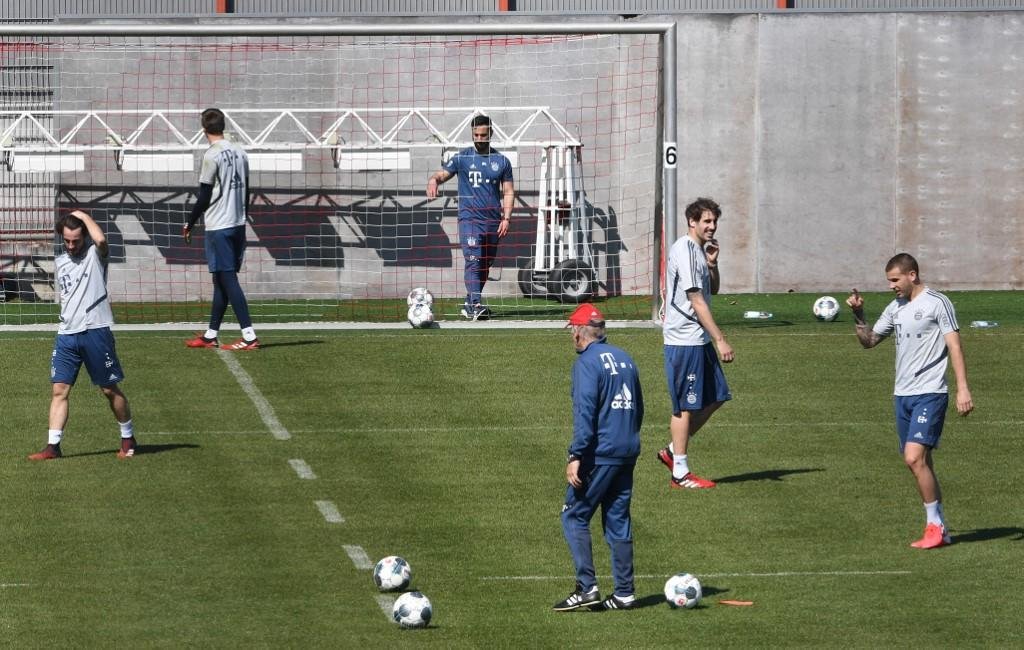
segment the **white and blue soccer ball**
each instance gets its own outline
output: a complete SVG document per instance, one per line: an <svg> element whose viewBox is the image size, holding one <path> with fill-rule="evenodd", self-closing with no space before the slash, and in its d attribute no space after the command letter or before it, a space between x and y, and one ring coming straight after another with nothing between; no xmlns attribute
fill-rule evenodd
<svg viewBox="0 0 1024 650"><path fill-rule="evenodd" d="M425 304L429 306L432 306L434 298L431 292L425 288L421 287L417 287L410 291L407 298L407 305L411 307L419 303Z"/></svg>
<svg viewBox="0 0 1024 650"><path fill-rule="evenodd" d="M428 625L432 617L432 607L428 598L419 591L406 592L397 598L393 607L393 621L404 628L422 628Z"/></svg>
<svg viewBox="0 0 1024 650"><path fill-rule="evenodd" d="M402 590L408 587L411 581L412 573L411 567L406 560L398 556L388 556L381 559L375 566L373 572L373 580L379 590L384 591L393 591Z"/></svg>
<svg viewBox="0 0 1024 650"><path fill-rule="evenodd" d="M831 296L821 296L815 300L812 310L815 316L819 320L829 322L836 319L840 311L840 304L838 300Z"/></svg>
<svg viewBox="0 0 1024 650"><path fill-rule="evenodd" d="M407 319L410 325L415 328L428 328L432 326L434 318L430 304L420 302L410 306L407 313Z"/></svg>
<svg viewBox="0 0 1024 650"><path fill-rule="evenodd" d="M700 582L694 575L687 573L679 573L670 577L666 582L664 588L665 598L672 608L692 609L699 603L702 596L702 590Z"/></svg>

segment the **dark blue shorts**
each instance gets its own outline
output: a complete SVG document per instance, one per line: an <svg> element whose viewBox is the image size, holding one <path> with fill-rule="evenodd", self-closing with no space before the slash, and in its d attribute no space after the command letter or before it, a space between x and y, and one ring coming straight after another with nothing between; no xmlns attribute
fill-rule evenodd
<svg viewBox="0 0 1024 650"><path fill-rule="evenodd" d="M240 271L243 262L246 245L246 232L245 225L212 231L206 231L204 244L206 256L210 273L225 271L231 271L236 272Z"/></svg>
<svg viewBox="0 0 1024 650"><path fill-rule="evenodd" d="M948 403L948 393L934 393L909 396L895 396L894 404L900 453L904 451L905 445L909 442L917 443L930 448L938 448Z"/></svg>
<svg viewBox="0 0 1024 650"><path fill-rule="evenodd" d="M711 342L701 346L664 345L664 364L672 407L672 414L678 414L684 411L699 411L716 402L723 402L732 399L716 350Z"/></svg>
<svg viewBox="0 0 1024 650"><path fill-rule="evenodd" d="M110 328L104 327L73 334L60 334L56 337L51 362L51 383L75 384L80 368L84 364L94 385L103 387L114 385L124 380L124 374L115 349L115 341Z"/></svg>

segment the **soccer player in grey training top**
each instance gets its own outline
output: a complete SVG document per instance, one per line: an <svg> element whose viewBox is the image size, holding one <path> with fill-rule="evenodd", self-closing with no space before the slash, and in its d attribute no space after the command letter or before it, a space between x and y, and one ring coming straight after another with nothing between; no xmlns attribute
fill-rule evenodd
<svg viewBox="0 0 1024 650"><path fill-rule="evenodd" d="M213 279L214 289L209 326L206 332L186 341L186 346L192 348L213 348L218 346L218 333L229 302L241 327L242 338L233 343L220 346L226 350L257 350L259 345L252 323L246 298L237 276L242 266L246 244L245 224L247 216L249 173L248 156L242 148L224 138L225 116L219 109L211 108L202 112L202 125L210 146L203 157L197 201L183 229L183 236L187 244L191 242L192 230L199 218L203 217L205 225L205 251L209 270Z"/></svg>
<svg viewBox="0 0 1024 650"><path fill-rule="evenodd" d="M48 460L62 457L61 443L69 412L69 395L83 363L94 385L98 386L107 399L120 427L121 443L117 456L122 459L130 458L135 454L136 445L128 400L118 385L124 377L110 328L114 321L106 285L109 249L105 234L88 214L77 210L61 217L56 224L56 232L61 236L66 252L55 259L55 276L61 304L60 321L51 358L52 397L49 412L48 444L43 450L29 456L29 460Z"/></svg>
<svg viewBox="0 0 1024 650"><path fill-rule="evenodd" d="M886 277L896 297L884 310L873 328L869 329L863 313L864 300L855 288L846 301L853 311L857 337L863 348L873 348L892 334L896 343L894 400L899 447L907 466L914 476L926 512L926 525L923 537L910 545L915 548L930 549L951 543L943 510L941 492L934 470L932 452L938 446L948 402L947 365L951 361L957 385L956 410L964 417L973 410L972 396L967 382L966 369L954 307L946 296L923 285L916 259L909 254L901 253L891 258L885 268Z"/></svg>
<svg viewBox="0 0 1024 650"><path fill-rule="evenodd" d="M672 407L670 423L671 444L658 451L657 458L672 471L671 488L704 489L715 487L715 483L691 472L687 453L689 441L724 402L732 399L719 359L727 364L734 359L734 352L714 320L711 309L711 295L718 292L720 281L718 262L720 249L715 236L721 211L717 203L707 198L699 198L685 208L688 232L671 246L666 267L666 302L663 329L665 371Z"/></svg>

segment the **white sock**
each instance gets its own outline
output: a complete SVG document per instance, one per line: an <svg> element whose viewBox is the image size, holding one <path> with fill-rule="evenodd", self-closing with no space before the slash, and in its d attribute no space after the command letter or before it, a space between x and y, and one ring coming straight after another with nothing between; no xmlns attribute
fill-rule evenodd
<svg viewBox="0 0 1024 650"><path fill-rule="evenodd" d="M55 445L60 444L62 438L63 430L61 429L48 429L48 444Z"/></svg>
<svg viewBox="0 0 1024 650"><path fill-rule="evenodd" d="M216 339L218 336L218 330L211 329L207 329L206 334L205 332L204 337L208 340Z"/></svg>
<svg viewBox="0 0 1024 650"><path fill-rule="evenodd" d="M933 524L943 526L944 524L941 511L941 504L937 501L926 503L923 504L926 511L926 524Z"/></svg>
<svg viewBox="0 0 1024 650"><path fill-rule="evenodd" d="M250 342L257 338L253 327L250 326L242 329L241 332L242 336L245 341Z"/></svg>
<svg viewBox="0 0 1024 650"><path fill-rule="evenodd" d="M122 438L129 438L133 437L133 424L131 419L123 423L119 422L120 429Z"/></svg>
<svg viewBox="0 0 1024 650"><path fill-rule="evenodd" d="M687 455L685 454L681 455L673 454L673 469L672 473L674 478L681 479L687 475L690 471L688 465Z"/></svg>
<svg viewBox="0 0 1024 650"><path fill-rule="evenodd" d="M622 596L615 594L619 601L626 603L632 603L635 599L635 595L631 594L627 596Z"/></svg>

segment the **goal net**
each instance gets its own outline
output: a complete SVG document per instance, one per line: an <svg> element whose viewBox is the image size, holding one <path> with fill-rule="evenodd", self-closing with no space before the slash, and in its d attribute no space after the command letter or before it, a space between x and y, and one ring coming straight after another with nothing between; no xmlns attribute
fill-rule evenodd
<svg viewBox="0 0 1024 650"><path fill-rule="evenodd" d="M650 319L660 254L655 243L659 164L659 35L582 33L538 35L274 36L0 36L4 93L0 99L0 325L53 322L56 312L52 262L61 249L52 229L57 215L75 208L91 213L108 235L111 253L107 282L118 322L205 321L212 294L200 227L190 247L180 233L195 200L200 159L207 145L198 118L204 107L219 107L228 115L227 136L247 149L251 164L248 248L240 278L256 322L381 321L404 319L408 291L421 286L433 292L437 319L457 318L465 296L464 261L458 234L458 183L453 177L431 201L425 191L428 178L457 150L471 145L470 118L488 114L494 127L492 146L512 161L516 194L510 231L499 243L482 299L500 319L562 318L567 303L596 299L618 318Z"/></svg>

